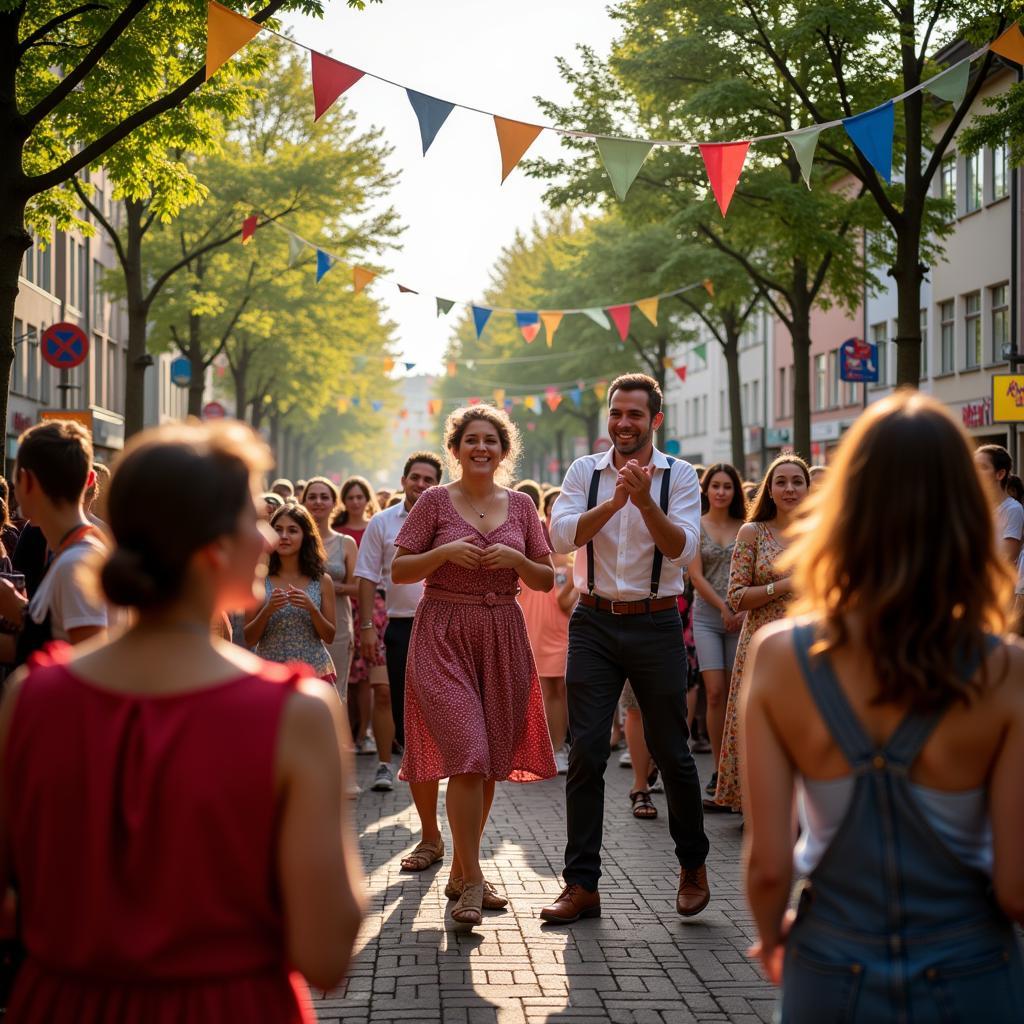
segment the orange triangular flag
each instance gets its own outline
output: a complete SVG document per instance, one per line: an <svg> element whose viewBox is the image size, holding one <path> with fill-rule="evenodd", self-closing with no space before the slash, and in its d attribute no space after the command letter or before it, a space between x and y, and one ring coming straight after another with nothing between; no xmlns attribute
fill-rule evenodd
<svg viewBox="0 0 1024 1024"><path fill-rule="evenodd" d="M1019 28L1019 24L1015 22L990 44L989 49L994 53L1020 65L1024 65L1024 36Z"/></svg>
<svg viewBox="0 0 1024 1024"><path fill-rule="evenodd" d="M548 347L552 347L553 343L553 337L560 324L564 314L560 311L552 311L550 312L540 312L540 318L544 325L546 333L546 343Z"/></svg>
<svg viewBox="0 0 1024 1024"><path fill-rule="evenodd" d="M701 144L699 148L704 161L709 181L723 216L725 216L745 161L746 154L750 144L748 140L734 143Z"/></svg>
<svg viewBox="0 0 1024 1024"><path fill-rule="evenodd" d="M636 307L646 318L652 325L657 325L657 312L659 301L659 297L653 297L635 302Z"/></svg>
<svg viewBox="0 0 1024 1024"><path fill-rule="evenodd" d="M259 33L261 26L248 18L231 10L214 0L210 0L208 4L206 60L205 77L207 81L225 62Z"/></svg>
<svg viewBox="0 0 1024 1024"><path fill-rule="evenodd" d="M354 290L357 295L376 277L375 273L358 266L353 268L353 273Z"/></svg>
<svg viewBox="0 0 1024 1024"><path fill-rule="evenodd" d="M713 283L710 279L704 279L703 286L709 297L713 299L715 294L715 291Z"/></svg>
<svg viewBox="0 0 1024 1024"><path fill-rule="evenodd" d="M533 125L507 119L494 115L494 120L498 138L502 161L502 184L542 130L541 126Z"/></svg>

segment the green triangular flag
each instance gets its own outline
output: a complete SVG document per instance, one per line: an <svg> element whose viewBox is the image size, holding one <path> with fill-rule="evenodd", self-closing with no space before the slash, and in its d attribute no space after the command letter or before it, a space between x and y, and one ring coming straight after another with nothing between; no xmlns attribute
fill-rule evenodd
<svg viewBox="0 0 1024 1024"><path fill-rule="evenodd" d="M628 140L598 138L597 145L601 158L614 190L620 201L624 201L629 189L652 147L652 143Z"/></svg>
<svg viewBox="0 0 1024 1024"><path fill-rule="evenodd" d="M950 102L955 106L959 106L965 96L969 79L971 62L968 57L952 67L924 83L924 89L943 100Z"/></svg>
<svg viewBox="0 0 1024 1024"><path fill-rule="evenodd" d="M289 252L288 267L293 266L301 256L306 247L306 243L298 236L293 233L289 233Z"/></svg>
<svg viewBox="0 0 1024 1024"><path fill-rule="evenodd" d="M707 360L707 343L706 342L695 345L692 352L705 363Z"/></svg>
<svg viewBox="0 0 1024 1024"><path fill-rule="evenodd" d="M795 154L807 187L810 188L810 178L818 137L823 129L822 125L813 127L787 136L786 137Z"/></svg>
<svg viewBox="0 0 1024 1024"><path fill-rule="evenodd" d="M455 304L453 300L449 300L438 297L436 299L436 315L439 316L448 314Z"/></svg>
<svg viewBox="0 0 1024 1024"><path fill-rule="evenodd" d="M587 316L597 324L604 329L610 329L610 323L603 309L599 308L583 309L582 313Z"/></svg>

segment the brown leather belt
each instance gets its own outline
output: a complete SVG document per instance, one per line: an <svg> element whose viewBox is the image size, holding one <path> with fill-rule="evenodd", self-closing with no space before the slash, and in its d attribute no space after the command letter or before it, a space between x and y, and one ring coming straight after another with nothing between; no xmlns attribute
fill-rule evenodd
<svg viewBox="0 0 1024 1024"><path fill-rule="evenodd" d="M648 614L654 612L677 608L677 600L675 596L633 601L614 601L595 595L583 593L579 597L579 603L597 610L615 615L629 615Z"/></svg>

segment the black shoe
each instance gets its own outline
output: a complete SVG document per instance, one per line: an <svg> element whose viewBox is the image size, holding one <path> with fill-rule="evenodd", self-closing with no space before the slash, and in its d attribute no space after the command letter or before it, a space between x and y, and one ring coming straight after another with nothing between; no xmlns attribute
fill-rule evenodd
<svg viewBox="0 0 1024 1024"><path fill-rule="evenodd" d="M716 791L718 778L718 773L716 770L712 775L705 789L706 794L713 797Z"/></svg>

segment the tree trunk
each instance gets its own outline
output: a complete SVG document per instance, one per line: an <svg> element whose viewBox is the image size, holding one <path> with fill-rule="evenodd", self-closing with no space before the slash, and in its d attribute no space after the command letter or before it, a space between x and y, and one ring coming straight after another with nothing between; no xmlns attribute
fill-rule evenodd
<svg viewBox="0 0 1024 1024"><path fill-rule="evenodd" d="M4 464L6 456L6 437L8 420L8 402L10 383L15 354L14 322L16 301L19 290L18 279L24 254L31 246L31 238L24 227L25 202L10 198L0 204L0 299L0 434L3 440L3 452L0 458L0 467ZM5 189L10 197L11 190L9 182Z"/></svg>
<svg viewBox="0 0 1024 1024"><path fill-rule="evenodd" d="M133 200L124 200L126 222L124 243L125 259L122 266L125 280L128 335L127 340L127 372L124 386L125 434L126 439L143 429L145 422L145 378L147 368L153 364L147 350L147 328L149 305L144 296L144 278L142 264L142 222L146 204ZM159 421L159 407L156 411L156 420Z"/></svg>
<svg viewBox="0 0 1024 1024"><path fill-rule="evenodd" d="M908 226L898 234L896 260L890 271L897 285L897 335L895 340L897 353L896 386L918 387L921 375L921 334L920 325L921 289L925 268L919 261L920 241L919 223Z"/></svg>
<svg viewBox="0 0 1024 1024"><path fill-rule="evenodd" d="M741 399L741 386L739 360L739 334L734 325L724 323L726 339L722 347L727 369L727 380L730 422L732 463L740 474L741 478L745 478L745 451Z"/></svg>
<svg viewBox="0 0 1024 1024"><path fill-rule="evenodd" d="M559 479L563 478L566 468L564 458L564 435L565 433L564 428L556 431L555 439L556 441L556 457L558 465L557 476Z"/></svg>
<svg viewBox="0 0 1024 1024"><path fill-rule="evenodd" d="M246 421L247 397L247 360L241 359L237 364L232 363L231 368L235 393L235 412L236 418L242 421Z"/></svg>
<svg viewBox="0 0 1024 1024"><path fill-rule="evenodd" d="M281 475L282 462L280 448L280 415L276 408L269 411L270 427L270 435L269 442L274 460L277 474Z"/></svg>
<svg viewBox="0 0 1024 1024"><path fill-rule="evenodd" d="M663 394L666 386L666 374L665 363L668 347L668 336L662 333L657 340L657 368L655 376ZM664 419L656 434L656 445L659 450L664 451L667 435L667 429Z"/></svg>
<svg viewBox="0 0 1024 1024"><path fill-rule="evenodd" d="M810 380L810 349L811 343L809 309L798 316L794 310L791 331L793 355L793 447L795 452L809 462L811 449L811 419L809 378Z"/></svg>

